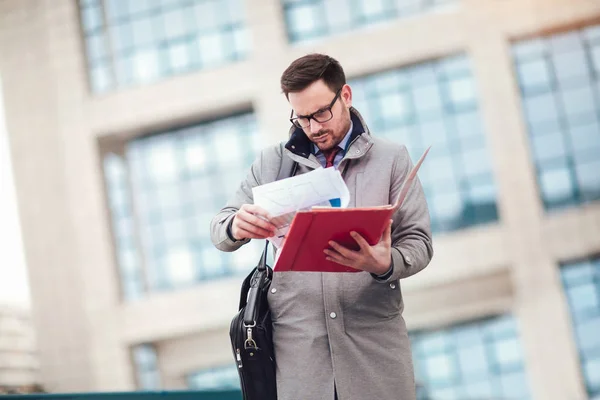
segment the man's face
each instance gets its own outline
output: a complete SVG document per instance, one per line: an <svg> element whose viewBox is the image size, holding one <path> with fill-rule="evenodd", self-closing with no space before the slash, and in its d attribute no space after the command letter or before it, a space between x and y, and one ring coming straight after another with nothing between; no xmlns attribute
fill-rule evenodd
<svg viewBox="0 0 600 400"><path fill-rule="evenodd" d="M328 150L333 148L339 144L347 133L350 126L350 116L349 109L351 106L352 95L350 86L344 85L337 100L331 107L332 118L325 122L319 122L312 118L309 120L310 124L303 129L308 138L312 142L321 150ZM317 119L323 114L328 114L327 112L323 113L318 111L327 110L336 95L322 80L318 80L302 91L288 94L289 101L294 111L294 116L301 117L307 116L318 112Z"/></svg>

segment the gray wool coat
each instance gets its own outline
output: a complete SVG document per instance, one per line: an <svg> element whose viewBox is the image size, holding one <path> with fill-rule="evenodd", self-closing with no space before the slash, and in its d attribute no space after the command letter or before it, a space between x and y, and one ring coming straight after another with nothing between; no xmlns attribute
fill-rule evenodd
<svg viewBox="0 0 600 400"><path fill-rule="evenodd" d="M272 314L279 400L334 400L334 384L340 400L414 400L416 396L414 375L409 339L403 316L403 303L400 280L415 274L427 266L433 255L428 208L421 184L417 180L402 206L393 217L392 232L392 275L383 281L366 272L353 273L275 272L268 299ZM359 113L351 107L351 115L354 125L348 148L339 166L351 195L350 207L375 206L393 203L407 174L413 165L405 146L373 137ZM276 180L282 155L281 146L275 145L264 150L253 164L246 178L230 201L211 221L211 239L218 249L229 252L236 250L249 241L232 241L227 232L227 227L237 210L245 203L253 203L252 187ZM292 130L290 139L283 150L283 156L293 158L298 164L297 175L322 167L311 151L311 144L301 130Z"/></svg>

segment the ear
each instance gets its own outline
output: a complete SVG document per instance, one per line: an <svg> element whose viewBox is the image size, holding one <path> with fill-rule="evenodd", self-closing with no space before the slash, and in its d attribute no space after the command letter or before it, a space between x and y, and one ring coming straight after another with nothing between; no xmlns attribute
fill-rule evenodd
<svg viewBox="0 0 600 400"><path fill-rule="evenodd" d="M347 84L346 84L342 87L342 91L340 95L346 107L349 108L352 106L352 91L351 87Z"/></svg>

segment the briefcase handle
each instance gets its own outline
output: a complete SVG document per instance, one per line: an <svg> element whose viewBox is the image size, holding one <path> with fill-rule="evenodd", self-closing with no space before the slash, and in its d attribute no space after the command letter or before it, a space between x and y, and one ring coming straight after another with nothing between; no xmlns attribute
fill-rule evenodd
<svg viewBox="0 0 600 400"><path fill-rule="evenodd" d="M269 278L271 271L267 266L266 261L268 252L269 242L267 239L265 246L265 248L261 257L258 265L252 273L246 279L243 284L244 288L242 291L245 291L246 284L248 288L248 293L247 297L243 295L240 301L240 309L244 306L246 306L243 319L245 327L253 327L256 325L256 321L260 306L261 306L259 297L264 280Z"/></svg>
<svg viewBox="0 0 600 400"><path fill-rule="evenodd" d="M266 260L269 243L267 239L266 243L265 248L257 266L250 272L243 282L241 288L239 306L238 310L240 310L247 305L248 298L248 293L250 289L252 278L254 277L257 270L260 271L267 270Z"/></svg>

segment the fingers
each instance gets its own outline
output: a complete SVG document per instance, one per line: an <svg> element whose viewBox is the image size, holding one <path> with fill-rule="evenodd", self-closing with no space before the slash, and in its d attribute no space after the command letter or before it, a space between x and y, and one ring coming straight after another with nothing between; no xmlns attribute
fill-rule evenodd
<svg viewBox="0 0 600 400"><path fill-rule="evenodd" d="M351 267L355 268L354 266L354 262L344 257L339 253L333 250L327 249L325 249L324 252L327 255L326 260L334 262L342 265Z"/></svg>
<svg viewBox="0 0 600 400"><path fill-rule="evenodd" d="M244 239L248 238L255 239L265 239L273 236L276 230L276 226L269 221L271 217L268 212L261 207L249 204L245 204L238 211L235 216L232 225L232 233L235 239Z"/></svg>
<svg viewBox="0 0 600 400"><path fill-rule="evenodd" d="M241 207L240 211L243 210L248 213L259 216L263 217L268 220L272 219L271 215L264 209L258 206L251 204L245 204Z"/></svg>
<svg viewBox="0 0 600 400"><path fill-rule="evenodd" d="M242 239L250 238L253 239L263 239L271 237L275 234L273 231L265 229L238 218L236 215L234 222L232 226L232 232L235 238Z"/></svg>
<svg viewBox="0 0 600 400"><path fill-rule="evenodd" d="M371 246L361 235L354 231L350 233L353 239L356 241L360 248L360 250L366 254L370 254L372 250Z"/></svg>
<svg viewBox="0 0 600 400"><path fill-rule="evenodd" d="M359 253L355 251L349 249L341 245L334 241L329 241L328 244L338 253L342 256L349 259L354 259Z"/></svg>

